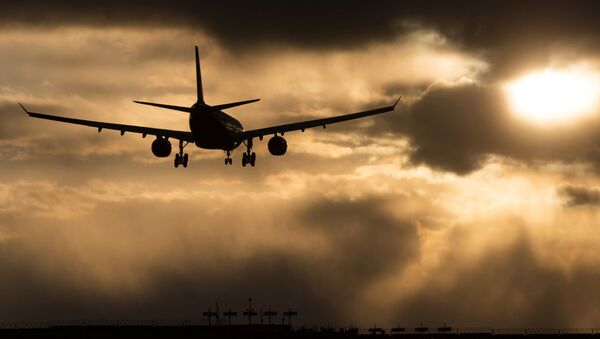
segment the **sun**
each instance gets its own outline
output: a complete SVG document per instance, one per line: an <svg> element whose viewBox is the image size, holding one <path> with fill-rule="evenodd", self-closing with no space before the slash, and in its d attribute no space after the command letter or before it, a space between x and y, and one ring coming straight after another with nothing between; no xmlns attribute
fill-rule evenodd
<svg viewBox="0 0 600 339"><path fill-rule="evenodd" d="M596 113L598 109L600 83L598 75L580 68L571 68L564 70L557 70L547 69L543 71L529 74L511 83L506 87L513 112L520 117L534 122L546 124L572 121Z"/></svg>

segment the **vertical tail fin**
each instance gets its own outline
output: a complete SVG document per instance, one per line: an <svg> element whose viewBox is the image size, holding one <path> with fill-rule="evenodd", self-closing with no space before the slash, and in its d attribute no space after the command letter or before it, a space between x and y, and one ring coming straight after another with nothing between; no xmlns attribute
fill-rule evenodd
<svg viewBox="0 0 600 339"><path fill-rule="evenodd" d="M203 91L200 64L198 46L195 46L195 50L196 70L197 90L197 101L200 103L204 104Z"/></svg>

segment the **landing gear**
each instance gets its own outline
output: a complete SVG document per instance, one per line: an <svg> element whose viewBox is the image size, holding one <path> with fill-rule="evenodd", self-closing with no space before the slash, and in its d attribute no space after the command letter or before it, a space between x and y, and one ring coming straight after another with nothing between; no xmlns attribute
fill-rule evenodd
<svg viewBox="0 0 600 339"><path fill-rule="evenodd" d="M179 143L179 153L175 154L174 165L176 169L179 165L183 165L184 168L187 168L188 160L188 155L187 153L183 154L183 150L188 144L188 142L184 143L186 144L184 145L182 140L180 140Z"/></svg>
<svg viewBox="0 0 600 339"><path fill-rule="evenodd" d="M225 160L225 165L231 165L232 163L231 155L231 151L229 150L226 151L227 156Z"/></svg>
<svg viewBox="0 0 600 339"><path fill-rule="evenodd" d="M244 167L248 164L250 164L253 168L255 165L256 156L255 152L248 153L244 152L242 158L242 166Z"/></svg>
<svg viewBox="0 0 600 339"><path fill-rule="evenodd" d="M244 167L248 164L249 164L253 167L255 166L256 154L256 153L251 151L252 147L252 139L248 139L246 143L247 149L247 151L243 153L242 160L242 166Z"/></svg>

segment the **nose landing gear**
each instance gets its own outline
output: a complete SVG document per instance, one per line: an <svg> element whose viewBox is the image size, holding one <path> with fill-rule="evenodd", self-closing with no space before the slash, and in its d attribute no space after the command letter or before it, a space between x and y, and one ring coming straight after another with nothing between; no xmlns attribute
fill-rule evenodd
<svg viewBox="0 0 600 339"><path fill-rule="evenodd" d="M249 164L253 167L255 166L256 157L256 153L252 151L252 145L253 147L252 139L249 139L243 143L246 145L247 149L243 154L242 152L242 166L245 167ZM226 154L226 158L224 160L225 165L232 165L231 150L225 150Z"/></svg>
<svg viewBox="0 0 600 339"><path fill-rule="evenodd" d="M184 146L183 141L184 140L179 140L179 153L175 155L174 163L174 167L176 168L180 165L183 165L184 168L187 168L188 160L188 155L187 153L183 154L183 150L189 143L190 142L186 142Z"/></svg>

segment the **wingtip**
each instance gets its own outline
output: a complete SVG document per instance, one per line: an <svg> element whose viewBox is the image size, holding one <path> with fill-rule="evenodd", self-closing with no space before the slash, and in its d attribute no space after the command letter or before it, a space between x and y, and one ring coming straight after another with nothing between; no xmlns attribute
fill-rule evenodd
<svg viewBox="0 0 600 339"><path fill-rule="evenodd" d="M29 112L19 101L18 103L21 108L22 108L25 113L29 114Z"/></svg>
<svg viewBox="0 0 600 339"><path fill-rule="evenodd" d="M402 96L399 96L395 103L394 102L393 108L395 109L400 100L401 100Z"/></svg>

